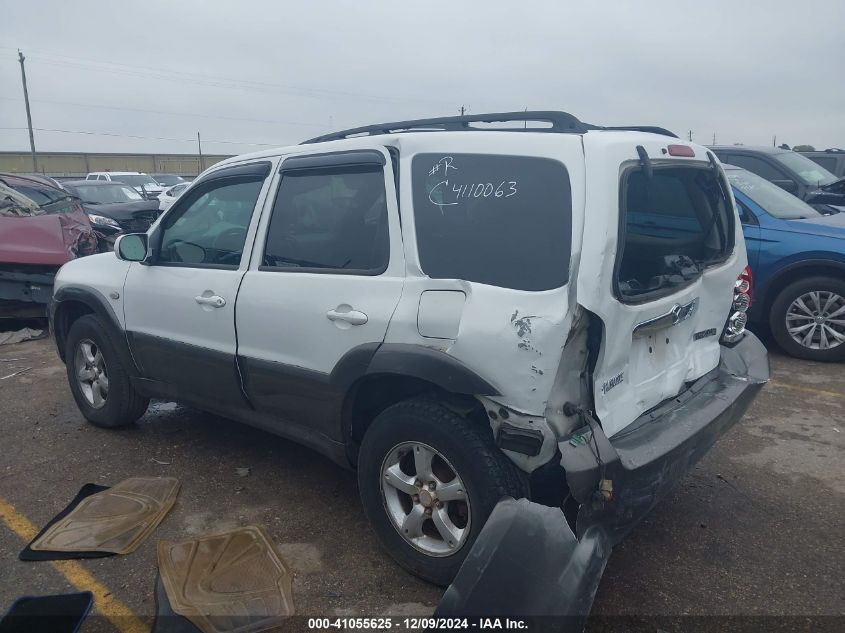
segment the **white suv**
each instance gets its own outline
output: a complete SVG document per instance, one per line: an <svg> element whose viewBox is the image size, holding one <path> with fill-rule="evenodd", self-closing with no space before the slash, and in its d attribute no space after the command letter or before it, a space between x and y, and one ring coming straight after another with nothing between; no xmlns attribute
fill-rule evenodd
<svg viewBox="0 0 845 633"><path fill-rule="evenodd" d="M563 508L579 532L595 524L615 543L745 410L769 374L765 349L743 326L749 295L744 247L730 189L719 163L708 150L657 128L611 129L588 125L563 112L528 112L389 123L321 137L305 144L228 159L204 172L146 234L121 236L113 253L71 261L56 276L52 327L78 407L90 422L109 428L133 423L145 412L149 398L177 400L296 440L357 471L365 512L390 554L408 570L439 584L451 581L494 507L506 495ZM477 129L495 121L509 129Z"/></svg>
<svg viewBox="0 0 845 633"><path fill-rule="evenodd" d="M119 182L133 187L146 198L151 199L158 198L164 188L150 176L141 172L91 172L86 176L86 180L94 180L114 182Z"/></svg>

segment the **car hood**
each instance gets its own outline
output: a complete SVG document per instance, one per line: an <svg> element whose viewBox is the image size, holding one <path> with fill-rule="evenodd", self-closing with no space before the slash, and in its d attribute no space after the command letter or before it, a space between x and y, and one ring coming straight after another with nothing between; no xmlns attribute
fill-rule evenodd
<svg viewBox="0 0 845 633"><path fill-rule="evenodd" d="M101 215L119 221L142 217L149 217L150 213L157 214L158 210L158 200L141 200L137 201L120 203L96 204L83 203L86 213Z"/></svg>
<svg viewBox="0 0 845 633"><path fill-rule="evenodd" d="M785 220L790 229L806 234L814 234L845 239L845 213L837 213L832 215L822 216L804 219Z"/></svg>

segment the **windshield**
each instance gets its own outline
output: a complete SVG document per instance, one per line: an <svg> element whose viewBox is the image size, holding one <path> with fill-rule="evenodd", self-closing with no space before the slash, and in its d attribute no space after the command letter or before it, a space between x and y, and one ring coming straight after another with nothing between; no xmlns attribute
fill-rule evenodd
<svg viewBox="0 0 845 633"><path fill-rule="evenodd" d="M158 175L154 177L158 183L164 186L170 186L178 184L184 182L184 180L181 176L175 175Z"/></svg>
<svg viewBox="0 0 845 633"><path fill-rule="evenodd" d="M80 197L85 203L102 204L130 202L143 200L142 196L132 187L117 184L113 185L82 185L74 187Z"/></svg>
<svg viewBox="0 0 845 633"><path fill-rule="evenodd" d="M147 175L124 175L120 174L116 175L114 173L111 177L113 181L121 182L139 188L143 186L146 188L159 188L159 185Z"/></svg>
<svg viewBox="0 0 845 633"><path fill-rule="evenodd" d="M774 217L782 219L801 219L817 217L822 215L804 202L776 185L752 173L742 169L725 169L729 182L736 190L745 195L757 204L765 211Z"/></svg>
<svg viewBox="0 0 845 633"><path fill-rule="evenodd" d="M798 174L805 184L821 186L833 183L838 180L836 176L805 156L795 152L790 151L773 155L776 160L786 166Z"/></svg>

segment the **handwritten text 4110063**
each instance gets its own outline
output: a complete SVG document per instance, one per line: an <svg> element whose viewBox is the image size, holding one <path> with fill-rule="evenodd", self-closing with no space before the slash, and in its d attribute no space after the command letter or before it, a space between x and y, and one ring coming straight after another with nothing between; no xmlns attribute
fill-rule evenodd
<svg viewBox="0 0 845 633"><path fill-rule="evenodd" d="M503 180L498 182L475 182L463 183L453 182L450 187L450 180L447 178L436 183L429 189L428 196L430 202L439 207L458 205L463 199L476 198L506 198L514 196L518 193L517 181L509 180ZM442 168L444 177L448 175L450 170L459 171L458 167L454 165L454 159L450 156L440 158L429 171L430 176L439 172Z"/></svg>

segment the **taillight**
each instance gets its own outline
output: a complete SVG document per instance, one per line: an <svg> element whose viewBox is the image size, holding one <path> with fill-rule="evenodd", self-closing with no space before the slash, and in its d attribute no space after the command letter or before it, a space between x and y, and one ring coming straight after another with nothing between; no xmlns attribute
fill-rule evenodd
<svg viewBox="0 0 845 633"><path fill-rule="evenodd" d="M690 146L676 144L672 144L667 146L668 153L670 156L685 157L695 157L695 152Z"/></svg>
<svg viewBox="0 0 845 633"><path fill-rule="evenodd" d="M743 337L748 320L747 311L752 303L752 274L750 269L747 265L735 282L731 312L724 329L722 336L722 342L730 344L735 343Z"/></svg>

